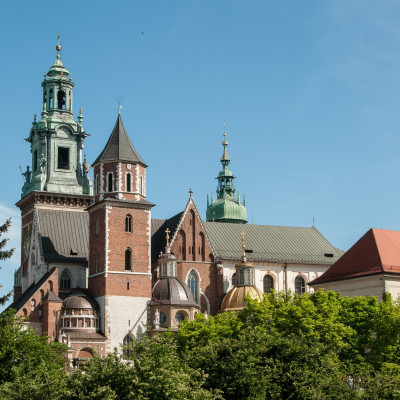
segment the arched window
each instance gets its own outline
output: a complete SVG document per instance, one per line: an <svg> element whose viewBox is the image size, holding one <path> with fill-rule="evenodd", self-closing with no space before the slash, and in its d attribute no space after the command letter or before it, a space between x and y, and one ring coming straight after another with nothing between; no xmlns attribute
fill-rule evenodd
<svg viewBox="0 0 400 400"><path fill-rule="evenodd" d="M58 109L65 109L66 100L66 96L64 91L60 90L59 92L58 90L57 97L58 105Z"/></svg>
<svg viewBox="0 0 400 400"><path fill-rule="evenodd" d="M184 231L182 230L179 231L178 239L180 251L180 253L182 256L182 260L185 261L186 259L186 235Z"/></svg>
<svg viewBox="0 0 400 400"><path fill-rule="evenodd" d="M33 312L35 308L36 304L36 303L35 299L32 299L31 302L31 311Z"/></svg>
<svg viewBox="0 0 400 400"><path fill-rule="evenodd" d="M244 282L244 271L242 268L239 272L239 279L238 284L242 284L243 286Z"/></svg>
<svg viewBox="0 0 400 400"><path fill-rule="evenodd" d="M123 356L125 359L129 357L132 352L132 348L134 343L134 341L131 335L130 336L129 334L125 336L123 340Z"/></svg>
<svg viewBox="0 0 400 400"><path fill-rule="evenodd" d="M70 288L71 286L71 280L70 273L68 269L64 269L62 273L61 272L60 283L60 288Z"/></svg>
<svg viewBox="0 0 400 400"><path fill-rule="evenodd" d="M232 279L232 286L236 286L236 274L235 272L232 276L231 281Z"/></svg>
<svg viewBox="0 0 400 400"><path fill-rule="evenodd" d="M112 173L108 173L107 177L108 181L107 184L107 188L108 192L112 192L113 190L113 177Z"/></svg>
<svg viewBox="0 0 400 400"><path fill-rule="evenodd" d="M125 222L125 232L132 232L132 217L129 213L126 217Z"/></svg>
<svg viewBox="0 0 400 400"><path fill-rule="evenodd" d="M298 275L295 279L295 293L300 296L301 295L305 292L305 281L303 277L299 276Z"/></svg>
<svg viewBox="0 0 400 400"><path fill-rule="evenodd" d="M193 295L195 301L198 303L199 295L199 280L198 276L194 270L191 270L191 271L188 276L187 283L187 284Z"/></svg>
<svg viewBox="0 0 400 400"><path fill-rule="evenodd" d="M132 173L127 173L126 178L126 190L127 192L131 192L132 191L131 174Z"/></svg>
<svg viewBox="0 0 400 400"><path fill-rule="evenodd" d="M125 251L125 270L131 270L131 256L132 252L130 248L127 248Z"/></svg>
<svg viewBox="0 0 400 400"><path fill-rule="evenodd" d="M52 291L53 291L53 282L50 280L48 281L49 285L49 290Z"/></svg>
<svg viewBox="0 0 400 400"><path fill-rule="evenodd" d="M263 280L263 284L264 292L267 293L271 293L271 292L274 288L274 280L272 276L270 275L265 275Z"/></svg>

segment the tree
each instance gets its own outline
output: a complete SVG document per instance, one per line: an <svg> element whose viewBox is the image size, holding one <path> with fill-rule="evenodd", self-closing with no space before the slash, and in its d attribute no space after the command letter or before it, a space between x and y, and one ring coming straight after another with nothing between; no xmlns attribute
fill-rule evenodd
<svg viewBox="0 0 400 400"><path fill-rule="evenodd" d="M4 249L9 239L1 239L0 242L0 261L5 260L11 258L15 250L16 249L4 250ZM7 219L4 224L0 226L0 238L2 234L7 233L9 228L11 225L11 219ZM0 297L0 306L5 304L8 300L12 292L9 292L7 295Z"/></svg>

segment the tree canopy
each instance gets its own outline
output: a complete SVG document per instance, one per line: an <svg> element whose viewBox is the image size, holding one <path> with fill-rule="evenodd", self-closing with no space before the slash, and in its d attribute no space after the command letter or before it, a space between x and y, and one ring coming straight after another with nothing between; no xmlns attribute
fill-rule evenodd
<svg viewBox="0 0 400 400"><path fill-rule="evenodd" d="M207 317L199 313L194 321L183 321L178 332L136 340L129 350L129 360L123 360L117 351L102 359L96 356L85 364L82 371L66 372L60 359L61 348L40 338L24 338L28 351L26 355L18 339L12 339L11 316L1 320L4 339L0 344L0 360L1 372L0 399L23 399L48 398L72 400L119 399L135 400L156 399L322 399L400 399L400 362L399 358L400 332L400 304L387 295L380 301L373 297L341 297L338 293L318 291L312 294L297 295L278 293L267 294L261 302L248 299L246 308L238 313L225 313ZM8 356L2 348L5 342L11 349ZM24 335L34 335L29 329Z"/></svg>
<svg viewBox="0 0 400 400"><path fill-rule="evenodd" d="M5 245L6 246L9 239L8 238L4 238L0 240L0 261L6 260L12 257L13 254L15 249L4 250ZM8 232L8 230L11 225L11 219L7 219L4 224L0 226L0 238L3 234ZM6 295L0 297L0 306L5 304L8 300L11 294L11 292Z"/></svg>

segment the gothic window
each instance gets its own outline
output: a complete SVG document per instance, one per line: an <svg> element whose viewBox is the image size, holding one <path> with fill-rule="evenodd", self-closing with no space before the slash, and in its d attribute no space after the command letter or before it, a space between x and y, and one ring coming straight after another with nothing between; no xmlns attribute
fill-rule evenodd
<svg viewBox="0 0 400 400"><path fill-rule="evenodd" d="M199 280L198 276L194 270L192 269L188 276L187 283L187 284L193 295L195 301L198 303L199 295Z"/></svg>
<svg viewBox="0 0 400 400"><path fill-rule="evenodd" d="M107 175L108 180L107 184L108 188L108 192L112 192L113 190L113 177L112 173L108 173L108 177Z"/></svg>
<svg viewBox="0 0 400 400"><path fill-rule="evenodd" d="M58 147L58 155L57 168L60 169L68 170L69 168L69 148L62 147Z"/></svg>
<svg viewBox="0 0 400 400"><path fill-rule="evenodd" d="M200 232L199 235L199 254L201 257L201 261L205 261L205 236L203 232Z"/></svg>
<svg viewBox="0 0 400 400"><path fill-rule="evenodd" d="M52 291L53 291L53 282L50 280L48 281L49 285L49 290Z"/></svg>
<svg viewBox="0 0 400 400"><path fill-rule="evenodd" d="M67 270L69 269L64 269L61 275L60 280L60 288L71 288L71 281L70 272Z"/></svg>
<svg viewBox="0 0 400 400"><path fill-rule="evenodd" d="M34 311L36 304L36 303L35 299L32 299L31 302L31 311Z"/></svg>
<svg viewBox="0 0 400 400"><path fill-rule="evenodd" d="M134 341L131 335L130 336L129 334L125 336L123 340L123 356L126 360L129 357L132 352L132 348L134 343Z"/></svg>
<svg viewBox="0 0 400 400"><path fill-rule="evenodd" d="M181 246L182 252L182 260L185 261L186 259L186 235L184 231L182 230L180 230L179 233L179 242Z"/></svg>
<svg viewBox="0 0 400 400"><path fill-rule="evenodd" d="M299 276L298 275L295 279L295 293L300 296L301 295L305 292L305 281L303 277Z"/></svg>
<svg viewBox="0 0 400 400"><path fill-rule="evenodd" d="M233 274L231 280L232 278L232 286L236 286L236 273Z"/></svg>
<svg viewBox="0 0 400 400"><path fill-rule="evenodd" d="M127 192L131 192L132 190L131 173L127 173L126 178L126 190Z"/></svg>
<svg viewBox="0 0 400 400"><path fill-rule="evenodd" d="M128 214L125 219L125 232L130 232L131 234L132 230L132 216Z"/></svg>
<svg viewBox="0 0 400 400"><path fill-rule="evenodd" d="M57 97L58 105L58 109L65 109L66 99L66 95L64 91L60 90L59 92L58 90Z"/></svg>
<svg viewBox="0 0 400 400"><path fill-rule="evenodd" d="M125 251L125 270L131 270L131 258L132 252L130 248L127 248Z"/></svg>
<svg viewBox="0 0 400 400"><path fill-rule="evenodd" d="M272 276L270 275L265 275L263 281L264 294L265 293L271 293L271 292L274 288L274 280Z"/></svg>

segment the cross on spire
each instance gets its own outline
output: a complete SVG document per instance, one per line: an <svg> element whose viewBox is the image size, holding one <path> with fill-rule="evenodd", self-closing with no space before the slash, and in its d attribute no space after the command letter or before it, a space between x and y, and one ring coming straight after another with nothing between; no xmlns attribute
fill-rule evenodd
<svg viewBox="0 0 400 400"><path fill-rule="evenodd" d="M170 231L168 227L165 231L166 235L166 246L169 247L169 240L170 236L169 235Z"/></svg>

